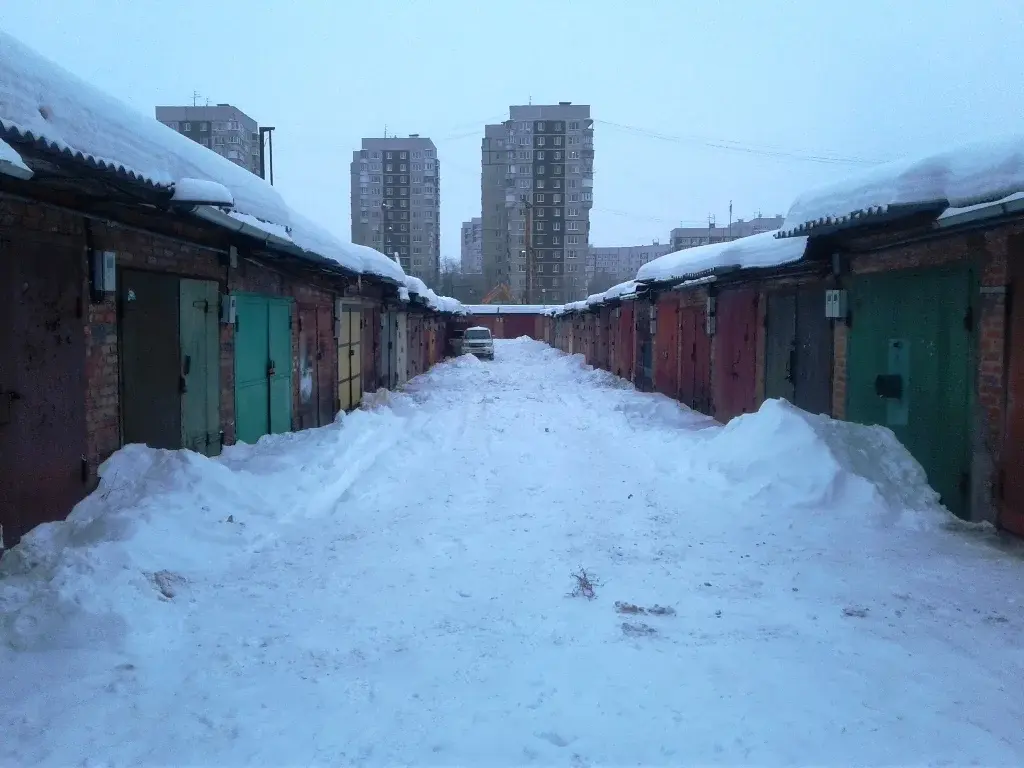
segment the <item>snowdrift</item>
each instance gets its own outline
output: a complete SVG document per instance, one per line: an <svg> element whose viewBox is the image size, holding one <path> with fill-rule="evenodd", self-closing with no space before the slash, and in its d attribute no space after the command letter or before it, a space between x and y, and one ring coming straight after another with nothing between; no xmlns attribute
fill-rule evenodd
<svg viewBox="0 0 1024 768"><path fill-rule="evenodd" d="M749 500L827 511L880 509L886 512L885 522L914 527L938 527L954 519L939 504L938 494L929 486L923 469L887 428L849 423L807 413L783 400L766 400L756 413L738 416L708 439L701 454L708 467L720 473L734 489L743 492Z"/></svg>
<svg viewBox="0 0 1024 768"><path fill-rule="evenodd" d="M229 446L216 460L188 451L157 450L132 444L115 453L100 469L101 483L95 492L78 504L65 521L40 525L0 559L0 641L16 649L46 650L86 647L115 649L177 620L192 581L223 567L228 559L250 552L277 536L291 520L332 514L349 485L401 434L401 419L386 407L371 412L355 412L324 428L264 437L257 444Z"/></svg>

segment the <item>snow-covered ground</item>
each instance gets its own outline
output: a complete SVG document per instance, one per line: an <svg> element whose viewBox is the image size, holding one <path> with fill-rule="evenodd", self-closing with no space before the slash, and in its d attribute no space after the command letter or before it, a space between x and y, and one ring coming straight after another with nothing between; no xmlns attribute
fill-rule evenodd
<svg viewBox="0 0 1024 768"><path fill-rule="evenodd" d="M228 449L221 460L130 447L108 462L100 489L64 523L40 528L0 562L0 763L7 765L446 765L1024 765L1024 621L1017 598L1024 593L1024 558L985 530L956 525L936 504L915 466L885 432L810 418L777 401L723 428L656 395L638 394L615 379L534 341L497 342L493 364L464 357L444 364L333 426ZM571 596L580 567L597 580L593 599Z"/></svg>

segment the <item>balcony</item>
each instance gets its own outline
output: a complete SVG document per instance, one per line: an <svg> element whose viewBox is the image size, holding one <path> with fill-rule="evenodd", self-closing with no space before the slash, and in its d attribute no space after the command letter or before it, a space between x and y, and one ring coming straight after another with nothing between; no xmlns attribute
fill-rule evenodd
<svg viewBox="0 0 1024 768"><path fill-rule="evenodd" d="M581 179L581 184L584 189L592 189L594 184L593 177L586 177Z"/></svg>

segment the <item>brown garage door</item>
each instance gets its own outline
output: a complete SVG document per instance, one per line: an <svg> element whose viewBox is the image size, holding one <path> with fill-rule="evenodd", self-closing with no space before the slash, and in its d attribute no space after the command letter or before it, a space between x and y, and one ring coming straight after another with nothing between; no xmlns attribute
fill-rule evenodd
<svg viewBox="0 0 1024 768"><path fill-rule="evenodd" d="M85 457L85 348L84 344L82 251L76 248L5 239L0 232L0 522L4 547L14 546L22 535L40 523L62 519L86 493Z"/></svg>

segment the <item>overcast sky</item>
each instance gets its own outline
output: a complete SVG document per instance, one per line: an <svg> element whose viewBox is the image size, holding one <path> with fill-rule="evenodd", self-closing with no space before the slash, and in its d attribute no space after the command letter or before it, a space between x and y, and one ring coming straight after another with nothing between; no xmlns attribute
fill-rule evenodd
<svg viewBox="0 0 1024 768"><path fill-rule="evenodd" d="M672 226L706 224L709 213L726 223L731 199L735 218L784 212L797 192L862 168L845 160L878 161L1024 129L1024 3L1019 0L896 0L745 2L515 0L511 2L294 0L290 2L114 0L5 2L2 10L2 28L85 79L151 116L156 104L189 104L196 90L204 101L233 103L264 125L275 125L275 181L289 202L347 239L349 235L349 161L362 136L419 133L435 139L441 162L442 255L458 258L460 221L480 215L480 141L485 123L506 119L509 104L570 102L590 104L596 122L593 245L626 245L666 239Z"/></svg>

